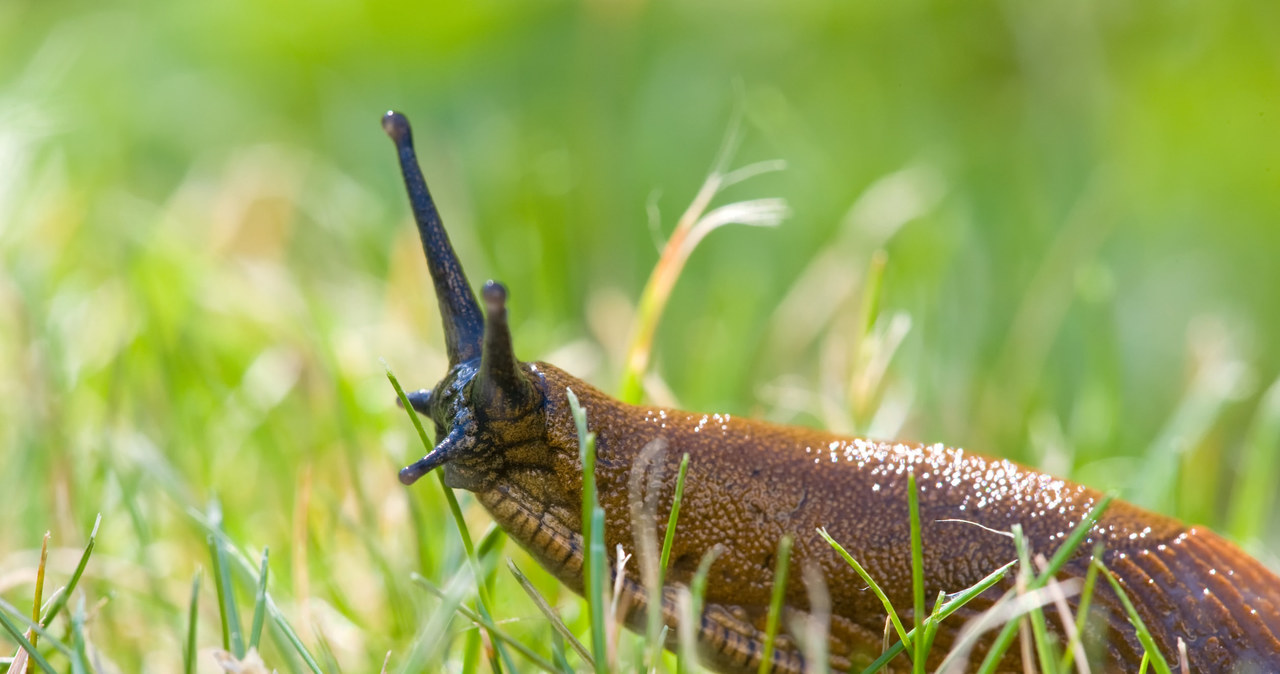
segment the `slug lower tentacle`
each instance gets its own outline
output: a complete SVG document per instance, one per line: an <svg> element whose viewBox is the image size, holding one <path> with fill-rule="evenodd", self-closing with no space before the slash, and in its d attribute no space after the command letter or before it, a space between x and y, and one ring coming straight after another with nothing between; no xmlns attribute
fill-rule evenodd
<svg viewBox="0 0 1280 674"><path fill-rule="evenodd" d="M582 592L582 463L566 390L579 397L597 438L596 476L608 547L635 551L630 478L638 460L653 460L646 499L658 503L655 521L665 522L674 492L679 456L691 457L660 608L664 621L673 627L683 617L676 607L676 586L688 584L707 551L719 547L720 556L711 567L704 610L695 629L706 664L726 673L758 670L778 544L785 535L793 538L792 568L813 570L824 578L830 607L829 658L835 671L867 664L880 653L885 620L883 605L816 531L823 527L875 577L896 608L912 606L907 474L918 478L926 597L963 590L1017 556L1008 530L1020 524L1035 552L1049 556L1102 497L1097 491L1011 463L943 446L878 442L739 418L623 404L547 363L521 363L515 356L506 317L506 289L492 282L484 287L484 317L445 234L414 157L408 123L399 113L388 113L382 124L395 141L445 325L451 370L435 389L410 395L410 406L435 422L440 444L399 476L407 485L439 466L448 486L471 490L501 526L568 587ZM1113 502L1059 576L1062 580L1085 576L1095 542L1104 545L1103 560L1119 580L1165 657L1176 663L1179 639L1185 643L1192 672L1280 671L1280 578L1217 534L1120 502ZM1135 671L1144 651L1115 594L1100 582L1088 621L1104 671ZM1007 579L940 625L935 653L946 653L966 619L990 606L1013 582ZM786 619L770 664L776 672L804 672L804 651ZM649 599L638 572L628 571L621 584L627 623L641 628ZM803 573L792 573L785 589L785 611L795 618L812 610ZM1023 671L1016 648L1000 664L1003 671ZM655 440L664 444L660 451L645 451Z"/></svg>

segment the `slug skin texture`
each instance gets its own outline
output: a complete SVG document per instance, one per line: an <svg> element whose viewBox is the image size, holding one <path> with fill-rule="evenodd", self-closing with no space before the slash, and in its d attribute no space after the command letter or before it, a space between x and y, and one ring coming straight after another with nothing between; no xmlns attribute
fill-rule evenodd
<svg viewBox="0 0 1280 674"><path fill-rule="evenodd" d="M516 361L506 318L506 289L492 281L483 288L484 312L476 302L417 168L408 122L399 113L387 113L382 124L395 142L444 319L451 370L436 388L409 396L413 409L434 420L439 445L400 475L406 484L439 467L448 486L472 491L507 533L572 590L582 592L582 464L566 391L572 389L586 410L588 427L597 434L596 476L608 548L635 553L633 501L656 503L656 522L666 523L682 455L690 457L661 609L675 647L676 586L689 584L703 556L718 545L721 553L711 567L698 637L705 665L724 672L755 672L760 664L779 541L786 535L794 540L781 629L772 659L772 672L803 672L806 662L792 627L810 606L802 568L822 572L830 599L829 665L838 672L867 665L882 652L885 609L861 579L816 532L823 527L877 580L907 625L913 624L907 473L918 479L926 598L961 591L1017 557L1009 530L1020 524L1033 552L1049 557L1102 498L1100 492L1011 463L944 446L879 442L722 415L623 404L550 364ZM1114 500L1057 577L1062 581L1084 578L1095 543L1104 545L1103 560L1120 582L1165 658L1177 668L1179 640L1185 641L1191 672L1280 672L1280 577L1215 533ZM1116 593L1100 579L1093 595L1085 636L1102 671L1136 671L1144 651ZM968 619L990 607L1013 584L1012 574L940 624L930 665L936 668ZM628 626L643 629L648 599L637 563L628 564L620 598ZM1000 663L1001 671L1022 672L1020 649L1014 647ZM1064 634L1055 610L1046 610L1049 630ZM972 668L990 643L979 641L969 661ZM909 667L901 656L887 671Z"/></svg>

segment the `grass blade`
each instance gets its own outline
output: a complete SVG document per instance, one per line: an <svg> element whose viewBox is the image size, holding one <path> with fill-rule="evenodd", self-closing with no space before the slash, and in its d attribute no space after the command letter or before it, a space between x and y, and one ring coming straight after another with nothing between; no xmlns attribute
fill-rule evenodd
<svg viewBox="0 0 1280 674"><path fill-rule="evenodd" d="M817 529L818 533L834 548L868 585L872 591L881 602L886 611L888 619L897 633L902 644L911 644L910 638L908 633L887 596L879 585L852 555L845 550L842 546L831 537L825 529Z"/></svg>
<svg viewBox="0 0 1280 674"><path fill-rule="evenodd" d="M11 618L9 619L20 621L16 625L20 628L24 625L32 634L41 638L50 646L66 655L70 655L73 649L63 641L59 639L48 630L29 618L25 613L5 600L0 599L0 615L7 613ZM31 639L31 643L35 646L35 639Z"/></svg>
<svg viewBox="0 0 1280 674"><path fill-rule="evenodd" d="M534 602L541 612L548 618L556 634L569 644L584 662L594 669L594 661L586 647L575 637L559 616L542 595L537 590L511 559L508 559L508 567L521 586Z"/></svg>
<svg viewBox="0 0 1280 674"><path fill-rule="evenodd" d="M538 654L518 640L508 635L500 629L492 622L464 604L460 603L456 605L456 610L466 618L479 625L496 639L500 640L522 655L532 663L545 671L555 673L559 671L555 665ZM446 597L445 593L431 583L424 577L414 572L411 576L412 581L432 594L442 599ZM513 672L521 671L513 668Z"/></svg>
<svg viewBox="0 0 1280 674"><path fill-rule="evenodd" d="M685 452L680 464L667 526L661 550L655 589L651 591L651 596L648 613L649 624L647 634L651 637L650 667L656 668L661 656L664 640L654 637L657 631L656 626L662 622L661 598L677 524L690 457Z"/></svg>
<svg viewBox="0 0 1280 674"><path fill-rule="evenodd" d="M1091 563L1088 569L1078 605L1076 611L1076 619L1074 636L1065 651L1059 669L1064 672L1069 671L1077 654L1077 649L1083 654L1083 646L1082 641L1085 627L1098 574L1098 566ZM1094 548L1092 556L1095 560L1102 557L1103 545L1099 542ZM1082 660L1081 664L1087 668L1087 663Z"/></svg>
<svg viewBox="0 0 1280 674"><path fill-rule="evenodd" d="M433 471L447 502L464 547L465 552L474 573L477 591L479 613L492 623L492 618L489 607L492 606L471 536L455 494L444 482L443 474L439 470ZM426 432L396 376L384 360L384 365L386 376L396 393L404 410L409 417L425 450L429 452L435 448L428 438ZM491 639L499 655L509 668L515 671L507 654L500 641ZM499 671L496 662L491 659L495 671Z"/></svg>
<svg viewBox="0 0 1280 674"><path fill-rule="evenodd" d="M940 622L1002 580L1008 572L1017 562L1014 560L997 569L977 583L957 594L943 605L932 617L933 622ZM863 671L863 674L871 674L880 670L905 650L904 641L899 641L892 646ZM906 633L909 639L914 637L915 629Z"/></svg>
<svg viewBox="0 0 1280 674"><path fill-rule="evenodd" d="M599 506L594 472L595 462L595 435L588 431L586 412L571 388L566 390L578 434L580 458L583 469L583 507L582 521L586 523L584 547L588 558L584 567L584 588L586 592L591 631L592 655L597 674L607 674L607 647L604 621L607 603L604 596L605 588L606 558L603 527L603 511Z"/></svg>
<svg viewBox="0 0 1280 674"><path fill-rule="evenodd" d="M51 533L47 530L43 537L40 559L37 570L37 574L32 609L32 620L34 624L39 622L48 552L48 544ZM31 642L33 646L38 645L38 634L32 632Z"/></svg>
<svg viewBox="0 0 1280 674"><path fill-rule="evenodd" d="M35 662L41 669L49 674L56 674L56 671L40 653L36 647L26 637L15 623L6 615L4 611L0 611L0 624L27 654L31 661Z"/></svg>
<svg viewBox="0 0 1280 674"><path fill-rule="evenodd" d="M565 640L559 631L552 633L552 654L554 663L558 667L561 674L573 674L574 671L568 662L565 650Z"/></svg>
<svg viewBox="0 0 1280 674"><path fill-rule="evenodd" d="M660 573L664 573L668 565L682 499L683 492L689 461L689 453L684 453L679 468L672 505L662 548L660 560Z"/></svg>
<svg viewBox="0 0 1280 674"><path fill-rule="evenodd" d="M713 170L678 221L648 278L639 298L631 335L623 363L624 371L618 398L624 402L638 404L644 396L643 379L648 367L656 331L672 291L690 255L710 232L729 224L770 227L778 226L790 213L782 199L760 199L729 204L707 212L712 200L725 188L739 181L764 172L780 170L786 166L781 162L765 162L726 172L725 168L738 143L738 123L735 119L726 135Z"/></svg>
<svg viewBox="0 0 1280 674"><path fill-rule="evenodd" d="M245 647L242 630L234 595L234 589L230 575L230 569L226 559L226 552L219 539L211 536L208 540L213 560L214 576L219 602L219 608L223 634L223 647L235 655L237 659L242 660L245 654Z"/></svg>
<svg viewBox="0 0 1280 674"><path fill-rule="evenodd" d="M48 627L63 608L83 575L96 543L96 538L102 519L101 513L98 513L87 543L74 571L63 592L48 609L40 622L42 626Z"/></svg>
<svg viewBox="0 0 1280 674"><path fill-rule="evenodd" d="M184 655L184 674L194 674L196 668L195 664L198 618L198 604L202 573L199 567L193 577L190 596L188 615L188 627L185 644Z"/></svg>
<svg viewBox="0 0 1280 674"><path fill-rule="evenodd" d="M1044 571L1040 574L1037 587L1043 585L1047 578L1056 575L1084 541L1089 532L1097 521L1106 511L1114 499L1114 494L1107 493L1089 513L1085 515L1055 552Z"/></svg>
<svg viewBox="0 0 1280 674"><path fill-rule="evenodd" d="M265 602L267 612L273 623L313 674L324 674L319 664L303 643L297 633L268 592ZM256 583L255 568L246 556L236 550L222 529L216 525L205 514L191 507L186 513L211 537L220 540L223 546L231 555L230 560L234 561L243 575Z"/></svg>
<svg viewBox="0 0 1280 674"><path fill-rule="evenodd" d="M323 674L319 664L303 643L297 634L269 595L266 599L266 606L276 626L314 674Z"/></svg>
<svg viewBox="0 0 1280 674"><path fill-rule="evenodd" d="M254 613L250 632L249 649L257 649L259 645L265 617L266 593L269 571L268 563L269 555L269 548L264 547L259 572L259 581L256 595Z"/></svg>
<svg viewBox="0 0 1280 674"><path fill-rule="evenodd" d="M944 591L940 591L935 601L934 609L930 615L926 620L925 631L923 636L924 642L924 649L926 653L930 652L940 623L935 618L940 612L945 603L946 595Z"/></svg>
<svg viewBox="0 0 1280 674"><path fill-rule="evenodd" d="M1050 674L1056 671L1055 667L1058 659L1053 650L1053 645L1047 630L1047 626L1042 607L1036 607L1029 611L1027 616L1033 638L1030 645L1034 645L1036 657L1040 667L1040 671L1046 674ZM1020 525L1015 524L1012 528L1014 536L1015 547L1018 552L1020 566L1028 579L1034 576L1029 543L1026 538ZM1054 576L1046 576L1046 584Z"/></svg>
<svg viewBox="0 0 1280 674"><path fill-rule="evenodd" d="M791 537L784 535L779 543L777 561L770 605L767 617L765 639L763 647L762 659L757 670L757 674L766 674L772 670L772 663L777 633L779 627L782 603L785 594L792 543Z"/></svg>
<svg viewBox="0 0 1280 674"><path fill-rule="evenodd" d="M464 645L463 652L463 663L462 674L475 674L479 669L479 664L482 653L482 633L478 630L468 632ZM456 611L461 602L453 604L454 611Z"/></svg>
<svg viewBox="0 0 1280 674"><path fill-rule="evenodd" d="M1153 638L1121 585L1114 575L1108 570L1100 559L1095 558L1093 563L1100 567L1100 572L1106 579L1120 600L1132 625L1135 629L1139 640L1146 652L1144 660L1149 656L1152 665L1158 674L1171 674L1170 668L1166 660L1155 644Z"/></svg>
<svg viewBox="0 0 1280 674"><path fill-rule="evenodd" d="M224 597L225 588L223 583L217 543L215 537L211 535L206 538L209 547L214 581L217 594L220 620L223 650L230 651L230 629L229 622L225 608L226 604Z"/></svg>
<svg viewBox="0 0 1280 674"><path fill-rule="evenodd" d="M1055 576L1065 563L1076 551L1097 521L1107 509L1114 498L1114 494L1107 494L1081 520L1055 552L1044 571L1032 578L1027 587L1028 591L1040 589L1046 583L1048 578ZM1012 621L1006 624L993 643L978 672L986 674L994 672L998 662L1011 645L1017 629L1017 621Z"/></svg>
<svg viewBox="0 0 1280 674"><path fill-rule="evenodd" d="M911 561L913 597L913 620L917 632L923 635L922 623L925 618L923 576L923 555L917 484L914 472L909 469L907 477L910 525ZM924 638L916 640L914 644L913 671L917 674L923 674L925 665Z"/></svg>
<svg viewBox="0 0 1280 674"><path fill-rule="evenodd" d="M689 611L680 622L680 637L681 653L677 660L677 674L684 674L690 662L697 662L696 647L694 643L696 634L694 626L701 623L702 607L710 570L714 562L723 552L723 546L717 544L704 554L690 583L689 594Z"/></svg>
<svg viewBox="0 0 1280 674"><path fill-rule="evenodd" d="M604 510L598 505L592 509L589 528L590 540L587 549L588 564L592 580L593 593L589 604L596 671L603 674L612 670L609 665L608 634L606 623L610 602L606 595L607 589L606 581L608 570L606 547L604 536Z"/></svg>
<svg viewBox="0 0 1280 674"><path fill-rule="evenodd" d="M71 625L75 654L71 659L73 674L84 674L89 671L87 652L87 641L84 635L84 625L86 618L83 595L77 601L76 607L71 616Z"/></svg>
<svg viewBox="0 0 1280 674"><path fill-rule="evenodd" d="M1228 517L1229 531L1234 538L1240 541L1250 541L1263 534L1267 520L1267 514L1273 512L1275 477L1280 466L1280 379L1276 379L1263 396L1245 437L1243 451L1238 465L1249 466L1250 470L1242 471L1236 483Z"/></svg>

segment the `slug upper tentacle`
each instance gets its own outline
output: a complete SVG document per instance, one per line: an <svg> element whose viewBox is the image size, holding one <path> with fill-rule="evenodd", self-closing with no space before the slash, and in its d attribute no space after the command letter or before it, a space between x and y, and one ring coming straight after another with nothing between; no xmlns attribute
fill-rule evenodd
<svg viewBox="0 0 1280 674"><path fill-rule="evenodd" d="M596 481L606 518L606 548L637 551L633 511L641 484L648 528L668 517L680 456L691 456L659 610L668 626L685 619L675 605L675 585L689 583L705 554L718 549L695 632L708 665L726 672L756 671L760 663L778 543L785 535L793 540L792 573L784 593L785 610L794 617L820 612L829 619L829 665L841 671L871 661L880 651L886 613L858 576L816 532L822 527L863 565L898 608L913 605L906 475L918 477L926 597L965 589L1017 556L1007 531L1019 524L1035 552L1051 555L1103 496L1097 491L1011 463L939 445L880 442L720 415L623 404L550 364L520 362L513 351L504 287L491 281L483 288L483 314L451 246L417 163L407 120L394 111L383 118L383 126L395 143L444 323L450 370L436 387L409 395L411 408L434 421L438 443L425 457L399 472L405 485L440 467L447 485L471 490L502 528L572 590L583 591L582 463L566 390L580 398L597 441ZM1280 671L1280 578L1217 534L1117 501L1103 515L1061 573L1062 579L1084 577L1095 542L1104 545L1103 560L1117 577L1166 659L1177 663L1178 641L1185 642L1192 672ZM1135 671L1144 651L1117 595L1099 582L1086 631L1099 645L1097 665L1104 671ZM1012 583L1008 578L939 626L933 666L956 638L965 620L992 605ZM619 582L627 624L641 627L649 598L635 564ZM807 664L786 620L768 668L778 672L802 672ZM827 587L822 610L813 607L802 576L816 577ZM634 478L633 466L640 457L655 464L646 481ZM1023 671L1017 648L1000 663L1001 671Z"/></svg>
<svg viewBox="0 0 1280 674"><path fill-rule="evenodd" d="M392 139L396 145L403 178L428 262L443 321L450 364L454 365L477 358L480 354L483 331L483 320L470 286L442 225L437 209L424 180L415 153L410 125L402 114L393 111L385 114L382 120L383 129Z"/></svg>
<svg viewBox="0 0 1280 674"><path fill-rule="evenodd" d="M477 409L492 412L500 410L506 415L519 414L538 402L538 398L514 353L505 304L507 294L504 285L489 280L482 289L486 310L486 321L480 370L477 375L473 393L476 399Z"/></svg>

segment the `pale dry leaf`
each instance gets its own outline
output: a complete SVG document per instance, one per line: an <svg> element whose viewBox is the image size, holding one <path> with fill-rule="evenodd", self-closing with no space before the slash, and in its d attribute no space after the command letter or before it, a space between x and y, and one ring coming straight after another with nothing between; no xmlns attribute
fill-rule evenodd
<svg viewBox="0 0 1280 674"><path fill-rule="evenodd" d="M234 654L224 650L217 649L213 651L213 656L219 667L228 674L271 674L275 670L269 670L256 649L250 649L242 659L237 659Z"/></svg>

